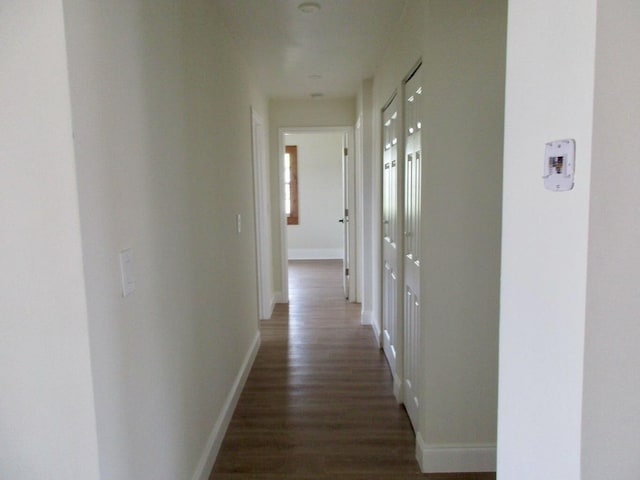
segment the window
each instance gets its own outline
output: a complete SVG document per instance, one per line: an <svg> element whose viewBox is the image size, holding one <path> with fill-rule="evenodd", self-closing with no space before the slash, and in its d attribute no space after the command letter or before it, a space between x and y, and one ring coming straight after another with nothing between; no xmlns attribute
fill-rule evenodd
<svg viewBox="0 0 640 480"><path fill-rule="evenodd" d="M284 165L285 201L285 210L288 225L299 225L298 194L297 154L297 146L289 145L285 147Z"/></svg>

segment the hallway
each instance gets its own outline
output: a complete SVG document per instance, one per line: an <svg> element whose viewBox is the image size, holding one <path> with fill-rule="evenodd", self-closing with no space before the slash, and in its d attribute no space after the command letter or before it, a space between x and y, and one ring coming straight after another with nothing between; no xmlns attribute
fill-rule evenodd
<svg viewBox="0 0 640 480"><path fill-rule="evenodd" d="M395 402L389 370L381 350L377 347L370 328L360 325L360 305L346 303L341 288L341 261L292 261L290 265L290 305L277 305L272 319L261 323L262 343L209 480L328 479L367 480L428 478L434 480L488 480L496 478L494 474L443 474L421 475L415 457L415 438L404 409Z"/></svg>

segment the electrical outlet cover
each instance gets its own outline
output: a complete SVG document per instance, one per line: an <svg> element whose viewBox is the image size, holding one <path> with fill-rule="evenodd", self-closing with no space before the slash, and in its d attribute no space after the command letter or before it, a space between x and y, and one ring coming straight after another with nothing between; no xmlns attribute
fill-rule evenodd
<svg viewBox="0 0 640 480"><path fill-rule="evenodd" d="M558 192L571 190L574 185L575 157L575 140L571 139L564 139L546 143L545 147L544 170L543 178L545 187L549 190Z"/></svg>

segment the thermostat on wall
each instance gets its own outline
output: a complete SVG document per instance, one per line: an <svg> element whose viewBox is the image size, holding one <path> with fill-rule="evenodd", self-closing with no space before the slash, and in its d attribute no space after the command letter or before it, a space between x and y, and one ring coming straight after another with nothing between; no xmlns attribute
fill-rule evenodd
<svg viewBox="0 0 640 480"><path fill-rule="evenodd" d="M556 192L572 190L574 184L575 148L575 140L571 139L564 139L546 143L544 165L544 172L543 176L545 188Z"/></svg>

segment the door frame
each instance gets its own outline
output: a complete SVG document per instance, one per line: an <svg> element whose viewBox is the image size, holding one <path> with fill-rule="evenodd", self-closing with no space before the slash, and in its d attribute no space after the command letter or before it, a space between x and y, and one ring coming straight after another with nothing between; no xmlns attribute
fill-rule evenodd
<svg viewBox="0 0 640 480"><path fill-rule="evenodd" d="M265 122L252 106L251 108L252 161L253 166L255 220L258 309L259 319L263 320L271 317L275 304L275 300L272 281L273 270L272 257L271 210L270 203L269 158L266 146L266 137Z"/></svg>
<svg viewBox="0 0 640 480"><path fill-rule="evenodd" d="M356 178L362 175L358 171L355 160L355 135L353 126L330 126L328 127L279 127L278 132L278 179L280 232L282 299L285 303L289 303L288 270L288 244L287 240L284 186L284 157L286 144L285 139L285 134L310 133L340 133L347 134L349 141L349 148L354 149L349 154L352 159L350 166L351 177L349 181L353 193L352 197L353 213L350 218L355 217L355 221L348 222L350 245L343 248L349 248L350 258L353 259L350 267L355 274L350 273L349 302L359 302L357 280L361 267L357 261L357 251L356 232L362 230L362 221L357 214L356 203L355 199L361 195L361 191L356 191Z"/></svg>

